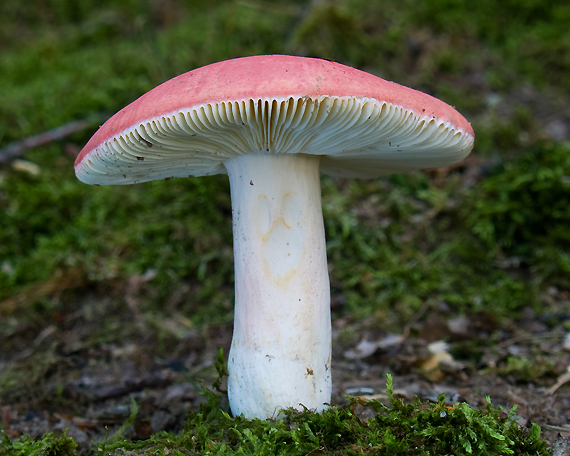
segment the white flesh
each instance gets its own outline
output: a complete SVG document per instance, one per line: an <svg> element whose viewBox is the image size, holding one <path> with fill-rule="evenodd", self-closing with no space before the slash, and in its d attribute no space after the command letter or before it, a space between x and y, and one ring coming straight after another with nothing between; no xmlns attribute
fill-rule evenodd
<svg viewBox="0 0 570 456"><path fill-rule="evenodd" d="M321 201L319 173L320 157L301 154L269 154L254 153L237 156L224 162L230 179L232 205L235 266L235 315L233 339L228 361L229 378L228 391L231 410L236 415L242 414L248 418L277 418L280 409L290 407L322 411L331 398L331 341L330 292Z"/></svg>

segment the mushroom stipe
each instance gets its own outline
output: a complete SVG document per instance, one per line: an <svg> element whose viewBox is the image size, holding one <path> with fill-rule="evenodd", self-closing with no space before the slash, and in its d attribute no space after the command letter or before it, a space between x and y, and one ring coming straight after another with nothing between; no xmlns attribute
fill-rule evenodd
<svg viewBox="0 0 570 456"><path fill-rule="evenodd" d="M110 118L91 139L75 160L75 173L82 182L95 185L127 184L174 177L200 176L227 173L230 180L233 226L236 294L234 332L228 363L228 393L232 412L249 418L274 419L282 408L324 410L331 399L331 343L330 294L319 178L320 171L335 176L371 178L398 172L451 165L463 159L473 148L474 135L470 124L452 107L426 94L337 63L319 59L272 55L248 57L220 62L185 73L153 89Z"/></svg>

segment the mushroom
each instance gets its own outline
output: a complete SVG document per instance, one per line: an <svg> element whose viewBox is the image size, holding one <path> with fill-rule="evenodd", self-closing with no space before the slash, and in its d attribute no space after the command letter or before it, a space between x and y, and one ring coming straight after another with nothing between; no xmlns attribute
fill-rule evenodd
<svg viewBox="0 0 570 456"><path fill-rule="evenodd" d="M85 183L102 185L138 183L158 179L228 173L231 191L235 270L235 314L233 338L228 360L228 393L232 414L265 419L278 416L280 409L290 407L323 411L331 399L331 338L330 293L320 189L319 171L334 176L369 178L428 167L444 167L462 160L472 149L474 137L470 124L452 107L428 95L344 65L320 59L278 55L239 58L216 63L180 75L151 90L109 119L94 135L75 160L75 175Z"/></svg>

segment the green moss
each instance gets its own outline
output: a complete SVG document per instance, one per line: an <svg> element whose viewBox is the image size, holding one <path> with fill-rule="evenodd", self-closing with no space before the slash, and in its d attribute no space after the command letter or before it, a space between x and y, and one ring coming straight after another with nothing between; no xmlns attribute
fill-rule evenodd
<svg viewBox="0 0 570 456"><path fill-rule="evenodd" d="M529 151L520 155L513 160L505 161L495 169L490 174L474 193L468 207L467 224L476 235L491 249L499 249L506 255L519 257L519 261L525 261L541 272L544 276L561 280L570 273L568 256L564 252L570 251L570 235L567 228L570 224L570 209L567 202L570 198L570 183L567 178L570 173L570 151L568 146L548 143L539 143Z"/></svg>
<svg viewBox="0 0 570 456"><path fill-rule="evenodd" d="M370 53L374 51L372 41L363 29L360 22L351 14L349 9L344 8L332 3L326 4L313 8L296 30L294 38L294 43L304 55L334 59L356 66L361 66L368 61Z"/></svg>
<svg viewBox="0 0 570 456"><path fill-rule="evenodd" d="M5 0L0 7L0 29L8 46L1 48L0 101L0 139L3 143L87 116L117 110L153 86L177 74L217 60L257 53L297 53L333 58L442 96L468 115L487 109L482 95L469 84L470 75L483 73L487 92L494 72L506 78L502 91L538 77L550 84L565 67L562 58L556 71L548 72L533 50L553 47L563 54L566 44L568 7L562 1L495 4L486 0L473 6L464 2L441 0L418 5L407 0L376 2L345 0L320 6L298 2L209 2L207 8L190 1L168 2L133 0L124 2L86 1L77 6L65 0L36 1L24 10L17 0ZM423 174L395 176L386 181L348 183L324 179L323 197L333 292L345 294L347 311L360 318L378 314L379 321L396 308L402 322L424 302L447 301L460 310L491 305L496 313L507 314L520 307L520 296L528 295L531 304L536 303L538 287L546 283L564 284L570 264L563 225L568 223L563 207L551 211L545 203L532 215L529 202L535 196L559 205L567 196L563 146L536 145L527 159L494 171L495 175L469 191L452 179L440 189ZM0 301L52 282L76 269L93 285L157 271L148 285L157 307L190 283L193 291L182 308L200 322L231 319L232 281L231 223L228 186L224 177L179 180L122 188L91 188L76 181L71 171L72 160L61 156L61 144L54 144L26 157L42 166L39 178L5 169L0 176ZM519 132L529 130L534 112L518 108L513 118L499 121L495 114L477 124L478 153L501 153L527 148ZM502 271L496 264L502 255L523 256L540 275L538 284ZM49 293L39 294L29 300L48 308ZM77 145L86 143L90 131L70 138ZM538 188L535 179L552 165L552 171ZM447 202L452 201L466 211L463 219ZM531 52L533 68L524 68ZM541 234L539 227L554 226ZM547 60L550 52L537 52Z"/></svg>
<svg viewBox="0 0 570 456"><path fill-rule="evenodd" d="M497 367L497 373L502 376L513 376L517 381L524 382L540 382L543 377L555 377L561 374L559 371L555 369L554 363L542 356L538 356L538 357L531 359L524 357L508 357L505 365Z"/></svg>
<svg viewBox="0 0 570 456"><path fill-rule="evenodd" d="M407 10L408 20L419 26L427 27L435 33L451 37L452 41L461 40L484 43L487 50L493 50L501 60L499 66L502 73L506 69L516 70L519 75L539 86L547 84L567 86L568 82L564 76L570 68L569 52L570 48L570 32L565 24L570 14L570 8L564 0L556 0L544 2L533 0L520 2L515 0L502 2L498 4L492 0L483 0L473 4L458 0L439 0L418 4L412 1L399 2Z"/></svg>
<svg viewBox="0 0 570 456"><path fill-rule="evenodd" d="M73 456L77 455L76 449L78 445L73 438L67 436L65 432L58 436L52 433L47 433L40 440L35 440L25 436L15 440L10 439L5 431L0 431L0 435L2 439L0 442L0 456Z"/></svg>

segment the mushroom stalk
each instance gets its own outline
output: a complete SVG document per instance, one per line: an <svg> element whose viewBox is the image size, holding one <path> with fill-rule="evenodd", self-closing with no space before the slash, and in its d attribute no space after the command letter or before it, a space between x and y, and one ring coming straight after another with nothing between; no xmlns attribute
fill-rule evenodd
<svg viewBox="0 0 570 456"><path fill-rule="evenodd" d="M324 410L331 397L331 339L330 292L322 211L319 174L320 157L301 154L273 154L249 153L224 161L230 180L232 207L235 266L235 314L233 338L228 361L228 392L231 410L236 415L243 414L248 418L277 418L280 409L290 407L299 409L303 406L316 411Z"/></svg>

